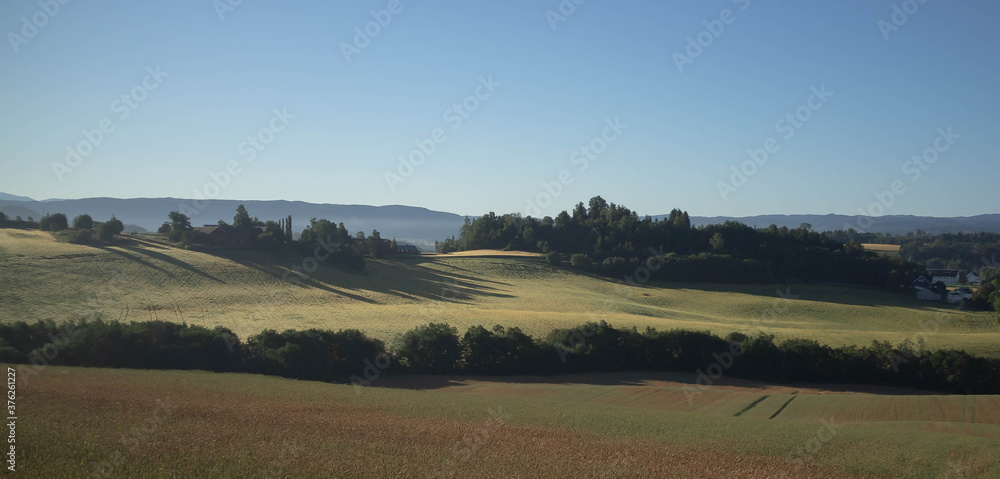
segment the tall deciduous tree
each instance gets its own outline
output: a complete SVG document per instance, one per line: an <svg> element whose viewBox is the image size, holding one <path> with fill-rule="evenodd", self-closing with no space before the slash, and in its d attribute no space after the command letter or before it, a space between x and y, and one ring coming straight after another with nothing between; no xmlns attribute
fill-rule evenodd
<svg viewBox="0 0 1000 479"><path fill-rule="evenodd" d="M384 257L384 242L381 237L379 232L373 229L372 233L367 240L369 248L369 253L371 257L376 259Z"/></svg>
<svg viewBox="0 0 1000 479"><path fill-rule="evenodd" d="M233 219L233 227L244 227L253 226L253 220L248 213L244 205L240 204L237 208L236 213Z"/></svg>
<svg viewBox="0 0 1000 479"><path fill-rule="evenodd" d="M171 211L168 215L170 222L172 233L181 233L191 229L190 218L183 214L176 211Z"/></svg>

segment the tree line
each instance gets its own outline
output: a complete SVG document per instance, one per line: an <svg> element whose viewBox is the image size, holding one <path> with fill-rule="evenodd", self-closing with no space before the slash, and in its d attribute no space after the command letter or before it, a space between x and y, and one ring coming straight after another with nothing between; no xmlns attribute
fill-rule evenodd
<svg viewBox="0 0 1000 479"><path fill-rule="evenodd" d="M260 233L255 236L252 247L258 250L274 253L281 252L310 255L320 248L330 255L323 261L329 264L355 270L364 270L365 257L379 259L396 250L396 240L385 241L376 229L369 236L360 231L353 235L349 233L343 222L336 224L326 219L311 218L296 240L293 235L291 215L276 221L264 221L250 215L243 204L239 204L231 224L221 219L216 224L224 226L261 228ZM97 222L88 214L80 215L72 219L72 230L67 215L60 213L46 214L36 223L31 217L26 221L19 216L12 220L0 211L0 227L24 228L69 233L62 236L71 243L88 244L97 239L104 243L111 243L125 228L122 222L113 215L108 221ZM213 244L212 239L205 233L194 228L189 217L177 211L170 211L166 221L158 228L157 233L164 236L170 241L184 247Z"/></svg>
<svg viewBox="0 0 1000 479"><path fill-rule="evenodd" d="M59 325L50 321L30 323L20 322L0 324L0 361L25 364L148 369L194 369L222 372L241 372L362 385L376 384L380 375L409 374L543 375L633 371L665 371L694 373L700 384L709 384L720 376L786 383L828 383L888 385L962 394L1000 394L1000 359L979 357L958 349L927 351L922 338L893 345L875 340L868 346L830 347L808 339L775 340L773 335L736 333L723 337L704 331L618 329L604 322L590 322L573 329L555 329L542 338L533 338L517 328L472 326L461 336L456 328L444 323L429 323L404 333L391 347L356 330L266 330L241 340L229 330L159 321L129 323L75 320Z"/></svg>
<svg viewBox="0 0 1000 479"><path fill-rule="evenodd" d="M851 242L900 245L900 255L908 260L921 263L931 269L953 269L984 272L989 277L995 277L1000 269L996 259L1000 254L1000 234L987 232L944 234L933 235L921 230L903 235L879 233L863 233L852 230L827 232L826 235L837 241L846 243Z"/></svg>
<svg viewBox="0 0 1000 479"><path fill-rule="evenodd" d="M293 235L291 215L276 221L269 220L263 221L250 215L242 203L237 208L232 224L220 219L217 225L224 226L261 228L261 233L255 237L252 247L259 250L276 253L281 251L309 255L320 249L330 255L324 262L334 265L356 270L364 269L366 256L375 259L382 258L395 248L388 245L377 230L373 230L369 236L360 231L351 236L343 222L335 223L326 219L311 218L296 240ZM192 225L189 217L177 211L171 211L168 215L168 221L163 223L157 232L166 235L169 240L186 246L213 243L207 234L196 230ZM396 244L393 239L390 245Z"/></svg>
<svg viewBox="0 0 1000 479"><path fill-rule="evenodd" d="M808 225L793 229L782 227L754 228L734 221L694 228L687 213L675 208L666 219L640 218L635 212L597 196L589 200L588 206L578 202L572 212L562 211L555 217L534 218L513 214L497 215L492 212L472 220L467 218L458 235L435 244L440 252L476 249L521 250L546 254L551 262L560 263L568 258L574 267L598 274L619 278L651 261L665 266L651 272L650 279L669 281L698 281L728 283L784 282L791 279L822 281L895 288L902 284L908 285L925 270L922 265L897 257L882 257L864 250L858 243L846 243L812 230Z"/></svg>
<svg viewBox="0 0 1000 479"><path fill-rule="evenodd" d="M67 239L71 242L81 244L89 243L95 236L106 243L112 241L115 235L120 234L125 228L124 224L113 215L109 220L102 222L96 222L89 214L83 214L73 218L72 223L73 232ZM44 231L57 232L69 229L70 223L66 215L62 213L45 214L37 223L30 217L23 221L19 215L12 220L0 211L0 227L39 229Z"/></svg>

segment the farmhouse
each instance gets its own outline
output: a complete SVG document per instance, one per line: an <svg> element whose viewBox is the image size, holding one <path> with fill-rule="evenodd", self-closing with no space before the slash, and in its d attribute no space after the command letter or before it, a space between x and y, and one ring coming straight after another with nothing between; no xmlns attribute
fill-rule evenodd
<svg viewBox="0 0 1000 479"><path fill-rule="evenodd" d="M930 289L922 289L917 291L916 296L917 300L940 301L942 295Z"/></svg>
<svg viewBox="0 0 1000 479"><path fill-rule="evenodd" d="M206 226L193 228L197 231L207 234L214 244L230 246L250 246L260 234L267 230L265 227L237 227L226 225L204 225Z"/></svg>
<svg viewBox="0 0 1000 479"><path fill-rule="evenodd" d="M964 274L964 271L943 269L932 269L927 272L931 277L933 282L941 281L947 285L956 285L961 283L961 278Z"/></svg>
<svg viewBox="0 0 1000 479"><path fill-rule="evenodd" d="M914 289L919 290L925 289L930 287L934 282L931 276L925 273L915 279L913 283Z"/></svg>
<svg viewBox="0 0 1000 479"><path fill-rule="evenodd" d="M980 281L980 276L977 274L973 272L968 272L966 275L966 281L968 284L972 284L974 285L979 283Z"/></svg>
<svg viewBox="0 0 1000 479"><path fill-rule="evenodd" d="M960 303L964 300L971 299L973 295L973 291L967 288L959 288L949 292L947 296L947 301L951 303Z"/></svg>
<svg viewBox="0 0 1000 479"><path fill-rule="evenodd" d="M407 244L398 244L397 247L397 253L402 254L420 254L420 250L416 246Z"/></svg>

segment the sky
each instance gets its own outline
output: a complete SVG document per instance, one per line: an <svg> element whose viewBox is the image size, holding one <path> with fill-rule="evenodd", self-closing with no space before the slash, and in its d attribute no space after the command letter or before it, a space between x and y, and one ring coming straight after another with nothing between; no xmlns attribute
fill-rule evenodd
<svg viewBox="0 0 1000 479"><path fill-rule="evenodd" d="M965 216L998 212L997 168L1000 119L999 3L986 1L851 0L827 2L737 0L659 1L557 0L460 1L380 0L353 1L187 0L156 2L42 0L0 3L0 105L0 191L34 198L149 197L291 200L336 204L409 205L462 214L522 212L534 216L553 215L597 194L646 216L681 208L699 216L810 214Z"/></svg>

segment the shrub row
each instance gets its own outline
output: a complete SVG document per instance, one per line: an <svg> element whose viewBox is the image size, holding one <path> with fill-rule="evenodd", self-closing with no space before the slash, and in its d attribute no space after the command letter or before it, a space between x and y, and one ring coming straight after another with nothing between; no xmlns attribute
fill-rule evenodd
<svg viewBox="0 0 1000 479"><path fill-rule="evenodd" d="M11 363L151 369L195 369L223 372L248 372L304 379L367 384L382 374L426 374L541 375L627 371L670 371L696 373L699 383L709 383L721 376L780 382L894 385L953 393L978 394L1000 394L1000 359L978 357L959 350L928 351L908 341L896 346L875 340L870 346L829 347L812 340L799 339L776 342L771 335L733 333L724 338L707 332L618 329L606 323L586 323L575 329L559 329L538 340L515 328L473 326L461 336L453 326L431 323L407 332L391 347L356 330L263 331L242 341L229 330L157 321L127 323L77 320L60 325L50 322L0 324L0 361Z"/></svg>

